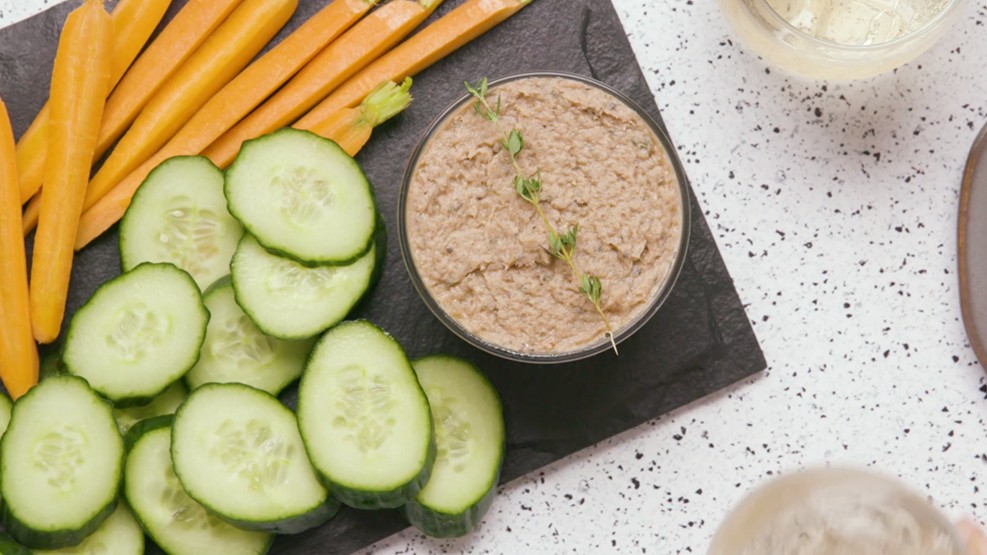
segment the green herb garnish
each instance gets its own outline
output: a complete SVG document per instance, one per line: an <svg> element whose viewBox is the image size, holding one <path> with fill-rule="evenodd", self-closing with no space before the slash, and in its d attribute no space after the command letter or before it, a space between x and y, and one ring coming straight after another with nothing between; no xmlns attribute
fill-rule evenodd
<svg viewBox="0 0 987 555"><path fill-rule="evenodd" d="M501 136L500 143L508 154L515 171L514 188L518 195L533 206L547 229L549 237L546 251L554 257L566 262L579 284L579 290L592 304L602 320L614 351L618 353L612 329L608 319L601 306L602 285L598 277L578 270L573 258L577 242L578 223L561 233L550 221L541 206L540 197L542 186L540 170L536 169L533 174L526 173L519 164L518 157L525 145L524 138L518 129L505 130L501 122L501 98L497 97L496 106L492 106L487 98L488 86L487 78L483 78L475 85L465 82L466 89L475 99L474 108L477 114L495 124Z"/></svg>

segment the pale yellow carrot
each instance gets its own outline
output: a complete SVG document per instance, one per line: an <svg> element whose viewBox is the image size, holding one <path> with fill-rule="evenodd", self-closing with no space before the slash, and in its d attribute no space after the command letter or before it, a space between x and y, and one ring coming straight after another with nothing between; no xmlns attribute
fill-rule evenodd
<svg viewBox="0 0 987 555"><path fill-rule="evenodd" d="M62 30L54 62L49 99L48 150L38 230L34 241L29 294L32 329L35 339L42 343L50 343L57 338L64 314L75 241L88 176L105 101L109 91L112 61L112 20L104 9L102 0L87 0L84 4L69 15Z"/></svg>
<svg viewBox="0 0 987 555"><path fill-rule="evenodd" d="M203 153L221 167L229 166L244 141L268 133L293 122L354 73L385 53L418 26L432 13L442 0L392 0L362 20L318 55L273 96L243 120L208 147Z"/></svg>
<svg viewBox="0 0 987 555"><path fill-rule="evenodd" d="M312 127L313 132L334 141L351 156L355 156L370 138L373 128L398 114L408 106L411 100L409 91L413 80L409 77L400 86L391 81L383 83L373 90L357 107L342 109Z"/></svg>
<svg viewBox="0 0 987 555"><path fill-rule="evenodd" d="M298 0L245 0L207 39L154 95L115 147L98 172L89 183L84 206L88 208L158 150L217 92L240 72L289 19L297 6Z"/></svg>
<svg viewBox="0 0 987 555"><path fill-rule="evenodd" d="M148 39L163 17L171 0L121 0L114 9L111 15L113 27L112 58L110 89L118 82L141 51ZM48 107L46 102L17 145L17 161L19 170L20 196L21 203L27 202L40 189L44 173L44 167L47 149L47 133Z"/></svg>
<svg viewBox="0 0 987 555"><path fill-rule="evenodd" d="M16 399L37 383L39 366L38 352L31 330L25 249L20 223L21 211L14 139L6 107L0 99L0 250L3 254L3 262L0 266L0 319L5 327L0 336L0 378L12 399Z"/></svg>
<svg viewBox="0 0 987 555"><path fill-rule="evenodd" d="M375 86L384 81L401 81L406 77L413 76L501 22L529 4L533 0L466 0L465 2L426 27L350 78L293 125L300 129L309 129L341 109L357 105Z"/></svg>

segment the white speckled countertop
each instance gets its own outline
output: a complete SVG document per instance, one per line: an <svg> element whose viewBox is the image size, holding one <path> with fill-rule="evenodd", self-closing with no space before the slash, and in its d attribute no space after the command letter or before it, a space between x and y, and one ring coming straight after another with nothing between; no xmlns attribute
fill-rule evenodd
<svg viewBox="0 0 987 555"><path fill-rule="evenodd" d="M960 317L956 268L957 201L963 162L977 132L987 120L987 1L974 0L951 34L917 60L892 74L853 83L807 82L770 69L737 41L713 1L613 0L759 337L770 367L765 373L506 485L477 533L459 541L433 541L409 530L378 544L369 553L705 553L710 537L727 510L752 486L773 474L807 465L842 463L869 465L903 477L953 516L969 515L987 521L987 376L969 346ZM0 0L0 27L26 17L59 0Z"/></svg>

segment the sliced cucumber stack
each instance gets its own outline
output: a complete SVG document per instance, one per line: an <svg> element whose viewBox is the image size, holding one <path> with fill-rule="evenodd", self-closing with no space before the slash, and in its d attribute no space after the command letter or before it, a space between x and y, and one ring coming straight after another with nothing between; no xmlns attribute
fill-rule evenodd
<svg viewBox="0 0 987 555"><path fill-rule="evenodd" d="M113 414L121 433L125 435L132 426L138 422L157 416L173 414L188 394L188 390L184 383L179 380L174 383L163 392L152 400L149 404L124 408L115 408Z"/></svg>
<svg viewBox="0 0 987 555"><path fill-rule="evenodd" d="M294 414L272 395L242 384L207 384L192 391L174 417L171 453L176 474L189 496L222 518L242 528L283 533L298 533L323 523L337 511L338 505L319 481L306 455Z"/></svg>
<svg viewBox="0 0 987 555"><path fill-rule="evenodd" d="M373 285L378 265L378 249L375 245L364 255L351 264L340 266L330 265L306 266L293 260L267 252L251 235L244 235L231 262L232 280L237 302L264 333L276 337L290 339L313 337L344 319L347 315Z"/></svg>
<svg viewBox="0 0 987 555"><path fill-rule="evenodd" d="M285 128L273 133L245 142L233 163L226 171L225 190L229 210L264 247L303 262L343 264L356 260L370 248L376 224L376 207L372 187L357 162L332 141L306 131Z"/></svg>
<svg viewBox="0 0 987 555"><path fill-rule="evenodd" d="M76 545L97 528L115 510L118 488L122 474L123 442L113 418L110 404L98 396L82 379L68 375L52 377L36 385L14 405L9 427L0 442L0 492L4 501L1 513L6 530L14 539L30 548L52 549Z"/></svg>
<svg viewBox="0 0 987 555"><path fill-rule="evenodd" d="M315 340L283 340L264 334L236 303L231 281L227 278L216 282L204 295L204 302L211 315L198 361L184 378L193 389L207 383L243 383L276 395L286 386L299 378ZM291 307L278 307L282 311L290 311ZM272 305L278 301L272 300Z"/></svg>
<svg viewBox="0 0 987 555"><path fill-rule="evenodd" d="M191 274L202 291L228 272L230 260L243 231L238 221L229 214L223 190L224 178L222 171L207 158L200 156L179 156L164 161L150 173L135 194L121 222L119 232L119 245L122 270L127 271L144 262L170 262Z"/></svg>
<svg viewBox="0 0 987 555"><path fill-rule="evenodd" d="M143 555L145 547L144 533L126 503L119 502L116 509L93 533L87 536L79 545L52 550L34 550L34 555L93 555L97 554L116 555ZM7 552L0 547L0 553L7 555Z"/></svg>
<svg viewBox="0 0 987 555"><path fill-rule="evenodd" d="M465 535L475 527L492 503L505 451L505 432L500 399L490 382L470 363L454 357L435 355L413 361L413 367L429 401L435 428L437 456L428 482L415 499L404 507L404 514L414 526L429 536L440 537L456 537Z"/></svg>
<svg viewBox="0 0 987 555"><path fill-rule="evenodd" d="M312 463L332 487L335 496L347 505L365 509L397 507L414 498L428 478L435 451L431 417L426 397L401 346L381 329L366 321L342 323L325 333L316 345L304 372L299 389L298 408L299 428Z"/></svg>
<svg viewBox="0 0 987 555"><path fill-rule="evenodd" d="M197 361L209 315L202 302L201 293L189 274L171 264L144 263L102 285L82 308L77 311L69 326L63 354L63 363L68 372L85 378L94 389L119 407L146 404L185 374Z"/></svg>
<svg viewBox="0 0 987 555"><path fill-rule="evenodd" d="M162 550L171 555L221 554L226 555L261 555L267 552L273 539L270 533L243 530L211 514L187 495L173 470L171 455L171 429L172 417L169 415L142 421L131 429L127 437L128 448L124 476L124 494L148 534Z"/></svg>

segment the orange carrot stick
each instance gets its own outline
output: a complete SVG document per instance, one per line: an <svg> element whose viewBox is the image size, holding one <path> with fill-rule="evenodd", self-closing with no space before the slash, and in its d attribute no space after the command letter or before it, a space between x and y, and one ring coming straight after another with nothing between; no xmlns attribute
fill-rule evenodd
<svg viewBox="0 0 987 555"><path fill-rule="evenodd" d="M127 129L159 88L196 50L243 0L190 0L174 17L120 80L107 100L93 159L100 157ZM28 233L36 226L40 203L37 197L28 203L23 215L24 233ZM123 0L133 3L139 3L145 0Z"/></svg>
<svg viewBox="0 0 987 555"><path fill-rule="evenodd" d="M15 400L37 382L39 369L38 353L31 330L25 248L20 229L21 208L14 139L6 107L0 99L0 250L3 254L3 262L0 266L0 319L4 324L4 331L0 335L0 378L11 397Z"/></svg>
<svg viewBox="0 0 987 555"><path fill-rule="evenodd" d="M356 22L375 4L377 0L335 0L319 11L272 49L249 66L207 102L179 131L163 149L169 157L179 154L198 154L207 146L246 116L300 70L322 50Z"/></svg>
<svg viewBox="0 0 987 555"><path fill-rule="evenodd" d="M74 243L80 217L87 179L111 76L112 20L103 8L103 0L87 0L84 4L69 15L63 28L56 54L52 75L48 128L49 153L47 158L39 224L34 245L29 296L32 326L35 339L42 343L50 343L57 337L63 317L68 290Z"/></svg>
<svg viewBox="0 0 987 555"><path fill-rule="evenodd" d="M221 167L229 166L244 141L271 132L292 122L317 103L351 75L386 52L419 25L432 13L442 0L392 0L365 18L324 50L272 97L206 149L203 153Z"/></svg>
<svg viewBox="0 0 987 555"><path fill-rule="evenodd" d="M154 95L126 133L120 140L88 186L84 205L87 209L158 150L217 92L240 72L290 18L297 6L298 0L245 0Z"/></svg>
<svg viewBox="0 0 987 555"><path fill-rule="evenodd" d="M110 212L99 215L98 220L86 215L77 242L78 249L114 224L124 213L133 194L153 168L166 159L174 156L198 154L262 102L318 54L320 50L349 28L372 7L376 0L335 0L297 29L271 50L249 66L214 96L160 149L114 185L109 194L114 195L115 201L102 203L103 207L113 207Z"/></svg>
<svg viewBox="0 0 987 555"><path fill-rule="evenodd" d="M113 35L110 89L118 82L138 55L146 42L163 17L171 0L121 0L112 12ZM44 175L45 160L47 149L47 138L48 104L46 103L17 144L17 160L19 171L21 203L27 202L40 188Z"/></svg>
<svg viewBox="0 0 987 555"><path fill-rule="evenodd" d="M359 151L369 138L373 127L380 124L405 109L412 99L408 91L412 83L409 77L400 87L392 82L384 83L372 92L359 107L339 111L318 126L318 133L337 142L345 150L352 155ZM125 180L84 213L80 221L80 227L76 247L81 248L116 222L126 210L135 191L151 170L166 159L177 154L169 154L163 149L128 176Z"/></svg>
<svg viewBox="0 0 987 555"><path fill-rule="evenodd" d="M350 78L294 124L296 128L308 130L341 109L355 106L375 87L384 80L400 81L409 76L413 76L509 17L533 0L469 0L426 27Z"/></svg>
<svg viewBox="0 0 987 555"><path fill-rule="evenodd" d="M400 86L390 81L383 83L373 90L361 103L358 107L342 109L321 122L312 127L312 131L335 142L352 157L369 141L373 128L401 112L409 105L411 98L409 92L412 82L412 78L406 78Z"/></svg>
<svg viewBox="0 0 987 555"><path fill-rule="evenodd" d="M107 100L96 150L100 155L124 133L153 95L208 38L243 0L190 0L162 30L120 82Z"/></svg>
<svg viewBox="0 0 987 555"><path fill-rule="evenodd" d="M309 61L326 45L348 28L373 6L376 0L336 0L308 20L271 50L249 66L214 96L159 150L131 172L112 188L127 192L127 200L153 168L169 157L181 155L196 155L232 127L265 99Z"/></svg>

